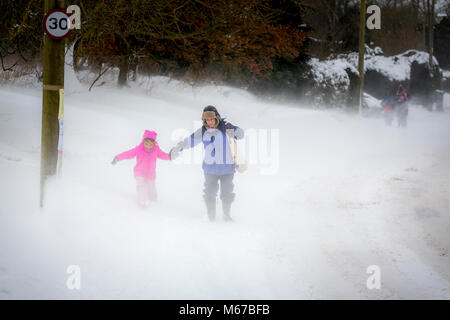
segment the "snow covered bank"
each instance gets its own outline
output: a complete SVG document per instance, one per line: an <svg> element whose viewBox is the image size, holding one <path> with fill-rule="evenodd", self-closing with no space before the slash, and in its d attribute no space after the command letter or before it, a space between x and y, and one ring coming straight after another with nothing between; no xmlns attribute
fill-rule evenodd
<svg viewBox="0 0 450 320"><path fill-rule="evenodd" d="M372 49L366 45L366 53L364 59L365 81L365 91L376 98L381 99L387 96L395 94L399 83L403 83L410 95L419 97L430 94L423 88L428 88L430 81L427 66L429 57L428 53L415 50L409 50L403 53L393 56L383 56L383 53L379 47ZM314 81L312 97L321 103L333 104L333 101L337 105L347 104L352 100L352 96L358 93L353 89L359 87L358 56L358 52L353 52L348 54L341 54L322 61L314 58L307 62L311 68L310 76ZM438 61L433 57L434 64L438 66ZM439 78L441 75L435 75Z"/></svg>
<svg viewBox="0 0 450 320"><path fill-rule="evenodd" d="M423 64L428 63L429 57L428 53L415 50L409 50L403 53L393 56L385 56L379 47L372 49L366 45L366 53L364 59L364 68L365 72L370 71L376 71L382 74L392 81L405 81L410 79L411 65L415 62L419 64ZM313 73L317 75L317 81L320 83L327 79L333 84L345 83L349 85L348 77L344 74L346 69L348 69L355 73L358 73L358 52L353 52L348 54L341 54L336 57L321 61L315 58L310 60L310 64L313 69ZM433 64L439 65L435 57L433 57Z"/></svg>
<svg viewBox="0 0 450 320"><path fill-rule="evenodd" d="M411 107L409 126L406 130L385 127L380 119L362 119L334 111L328 112L294 108L262 102L245 92L225 87L190 88L164 79L151 79L151 91L140 88L117 90L102 88L67 95L65 101L65 128L63 176L48 183L44 210L38 208L41 91L16 88L0 88L0 195L0 299L25 298L212 299L289 299L360 298L364 299L421 298L450 298L449 248L450 244L450 113L429 113L419 108ZM160 147L167 152L176 141L173 132L180 128L192 132L205 104L214 104L229 121L246 129L279 129L279 171L273 175L261 175L261 165L250 166L249 171L235 177L236 200L232 209L234 223L208 223L202 201L203 176L200 165L160 161L157 166L159 202L142 212L135 204L135 184L132 174L133 161L123 162L113 167L110 163L114 155L138 143L144 129L157 130ZM372 265L380 266L382 285L380 291L366 288L367 268ZM81 290L67 290L67 268L73 264L81 269ZM446 109L450 107L446 94Z"/></svg>
<svg viewBox="0 0 450 320"><path fill-rule="evenodd" d="M394 56L383 56L381 51L375 49L371 49L366 46L366 50L369 53L365 55L364 64L365 73L370 70L376 71L384 75L390 80L401 81L405 81L410 79L411 71L411 66L414 62L420 64L424 64L428 63L429 57L428 53L415 50L410 50ZM349 61L356 69L358 66L358 53L351 53L351 54L340 56L340 58ZM440 65L434 56L432 61L436 65Z"/></svg>

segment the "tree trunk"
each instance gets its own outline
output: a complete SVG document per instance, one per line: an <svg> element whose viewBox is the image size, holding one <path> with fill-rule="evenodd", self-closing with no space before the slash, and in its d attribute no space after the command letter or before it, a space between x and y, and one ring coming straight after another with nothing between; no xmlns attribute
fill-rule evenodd
<svg viewBox="0 0 450 320"><path fill-rule="evenodd" d="M429 33L428 37L429 41L429 68L430 72L433 72L434 67L433 66L433 38L434 18L434 14L435 0L428 0L428 8L429 22L428 29Z"/></svg>
<svg viewBox="0 0 450 320"><path fill-rule="evenodd" d="M139 61L139 59L135 56L131 56L130 61L129 68L131 72L130 81L131 81L135 82L137 78L137 69Z"/></svg>
<svg viewBox="0 0 450 320"><path fill-rule="evenodd" d="M123 87L123 86L127 85L128 74L129 68L129 61L128 56L122 56L120 60L119 66L119 70L118 83L119 87Z"/></svg>
<svg viewBox="0 0 450 320"><path fill-rule="evenodd" d="M360 9L360 23L359 46L359 56L358 67L360 79L359 98L359 113L361 114L363 106L364 79L364 63L365 43L365 39L364 41L365 35L365 13L366 9L365 0L361 0Z"/></svg>

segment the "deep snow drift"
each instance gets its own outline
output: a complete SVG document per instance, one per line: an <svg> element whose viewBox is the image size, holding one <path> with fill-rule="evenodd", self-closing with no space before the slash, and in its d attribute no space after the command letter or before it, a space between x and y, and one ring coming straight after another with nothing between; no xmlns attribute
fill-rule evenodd
<svg viewBox="0 0 450 320"><path fill-rule="evenodd" d="M40 89L0 88L0 299L24 298L205 299L315 299L338 298L376 299L415 298L450 298L450 101L446 95L446 113L432 113L411 106L408 129L385 127L381 119L352 116L338 111L321 111L264 103L244 91L222 87L191 88L165 79L153 78L145 90L141 88L114 89L98 88L65 95L64 155L62 176L48 183L44 209L38 209L41 93ZM262 129L279 129L279 141L271 141L272 150L280 149L262 158L265 162L252 164L246 173L235 175L236 200L232 208L233 223L208 223L202 201L203 176L200 163L187 164L192 155L187 151L175 163L160 160L157 165L157 183L159 202L143 211L136 206L133 173L134 160L124 161L113 167L110 163L114 155L138 144L145 129L157 131L160 148L167 152L178 140L177 134L188 134L198 127L202 106L215 104L223 116L249 133ZM381 290L366 288L367 267L378 265L381 271ZM67 268L72 265L79 266L81 273L81 290L69 290L66 285L68 277Z"/></svg>

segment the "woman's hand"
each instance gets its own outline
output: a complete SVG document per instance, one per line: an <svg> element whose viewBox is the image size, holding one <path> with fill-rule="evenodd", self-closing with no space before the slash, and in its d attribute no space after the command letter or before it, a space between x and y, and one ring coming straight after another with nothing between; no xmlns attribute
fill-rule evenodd
<svg viewBox="0 0 450 320"><path fill-rule="evenodd" d="M179 157L180 154L183 149L184 143L185 142L181 141L179 143L172 148L169 152L169 157L171 161L174 160Z"/></svg>
<svg viewBox="0 0 450 320"><path fill-rule="evenodd" d="M179 157L180 152L175 148L177 147L172 148L169 152L169 159L172 161L176 159L178 157Z"/></svg>

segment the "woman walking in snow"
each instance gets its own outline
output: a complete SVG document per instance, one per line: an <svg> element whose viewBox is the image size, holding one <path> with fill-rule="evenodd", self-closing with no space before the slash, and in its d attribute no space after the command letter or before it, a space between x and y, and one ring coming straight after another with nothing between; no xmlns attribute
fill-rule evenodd
<svg viewBox="0 0 450 320"><path fill-rule="evenodd" d="M216 198L220 183L220 198L222 202L223 213L225 221L231 221L231 217L230 212L232 203L235 199L233 179L235 171L235 165L231 153L229 139L242 139L244 136L244 131L221 118L219 113L214 106L208 106L203 109L202 118L203 126L197 130L184 140L171 149L170 154L172 160L179 156L180 152L185 149L191 148L202 142L206 151L202 167L204 172L204 194L203 196L206 206L208 218L213 221L216 215Z"/></svg>

